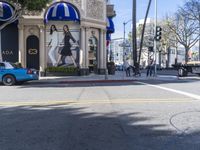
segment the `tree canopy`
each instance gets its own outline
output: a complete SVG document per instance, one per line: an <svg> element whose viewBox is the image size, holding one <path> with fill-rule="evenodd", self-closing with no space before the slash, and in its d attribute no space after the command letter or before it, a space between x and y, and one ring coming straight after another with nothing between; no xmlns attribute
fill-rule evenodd
<svg viewBox="0 0 200 150"><path fill-rule="evenodd" d="M14 3L18 3L20 4L22 9L26 9L32 11L40 11L44 8L46 7L47 3L48 3L53 0L8 0L6 1Z"/></svg>

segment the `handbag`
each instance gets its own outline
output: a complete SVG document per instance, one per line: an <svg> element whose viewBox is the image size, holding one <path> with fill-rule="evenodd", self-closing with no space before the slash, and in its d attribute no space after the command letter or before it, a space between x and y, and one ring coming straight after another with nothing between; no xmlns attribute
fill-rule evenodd
<svg viewBox="0 0 200 150"><path fill-rule="evenodd" d="M58 49L58 54L61 54L62 50L64 46L59 46Z"/></svg>
<svg viewBox="0 0 200 150"><path fill-rule="evenodd" d="M60 55L62 51L64 46L62 45L61 44L58 48L58 52Z"/></svg>

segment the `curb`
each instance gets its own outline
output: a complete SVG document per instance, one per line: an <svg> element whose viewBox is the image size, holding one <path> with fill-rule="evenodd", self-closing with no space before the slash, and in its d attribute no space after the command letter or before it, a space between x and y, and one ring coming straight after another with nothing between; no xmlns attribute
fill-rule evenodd
<svg viewBox="0 0 200 150"><path fill-rule="evenodd" d="M88 84L97 83L129 83L135 81L137 81L132 79L130 80L74 80L66 81L68 80L58 81L53 80L55 81L35 81L31 83L38 84L85 84L90 83Z"/></svg>
<svg viewBox="0 0 200 150"><path fill-rule="evenodd" d="M137 80L82 80L84 81L78 80L79 81L73 80L75 81L71 80L73 81L61 81L58 83L124 83L136 81Z"/></svg>

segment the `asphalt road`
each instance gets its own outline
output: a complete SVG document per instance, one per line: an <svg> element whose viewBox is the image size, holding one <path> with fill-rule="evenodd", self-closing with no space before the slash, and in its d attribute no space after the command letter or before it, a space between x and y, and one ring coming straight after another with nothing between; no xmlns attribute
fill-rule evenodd
<svg viewBox="0 0 200 150"><path fill-rule="evenodd" d="M199 92L200 86L200 80L196 79L176 79L169 78L164 80L151 79L144 81L132 81L129 83L115 83L55 84L28 84L21 86L8 87L0 86L0 150L81 150L200 150L200 96Z"/></svg>

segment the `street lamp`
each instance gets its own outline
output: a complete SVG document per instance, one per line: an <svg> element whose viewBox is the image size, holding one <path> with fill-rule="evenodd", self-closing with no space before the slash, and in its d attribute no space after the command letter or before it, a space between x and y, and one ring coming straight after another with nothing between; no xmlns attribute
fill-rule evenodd
<svg viewBox="0 0 200 150"><path fill-rule="evenodd" d="M125 42L126 30L125 26L130 22L133 20L131 19L126 22L124 20L123 26L124 24L124 34L123 47L123 63L125 58L124 57L125 48L126 44Z"/></svg>

